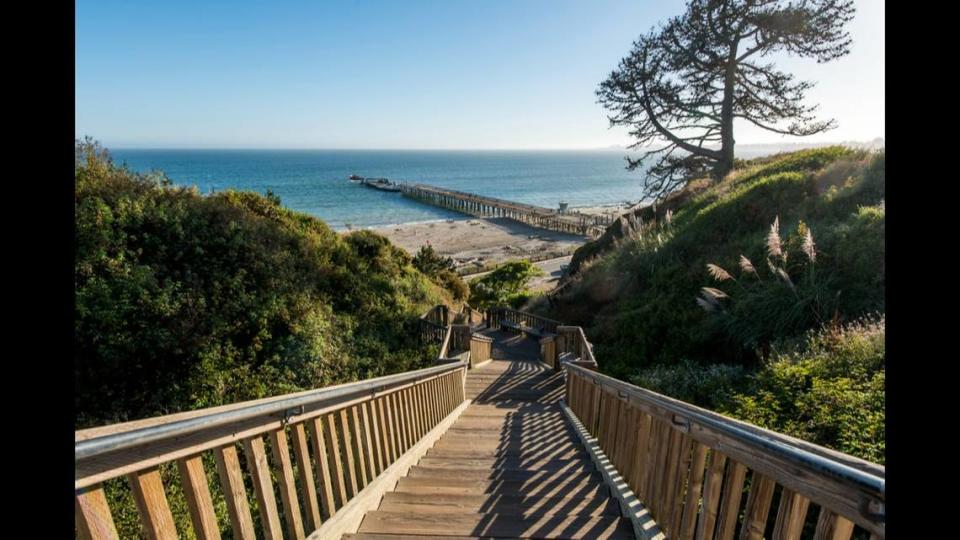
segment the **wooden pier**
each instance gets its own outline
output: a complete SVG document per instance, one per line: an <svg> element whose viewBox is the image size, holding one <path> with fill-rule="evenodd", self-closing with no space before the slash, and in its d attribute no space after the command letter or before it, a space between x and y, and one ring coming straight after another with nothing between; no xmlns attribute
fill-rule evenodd
<svg viewBox="0 0 960 540"><path fill-rule="evenodd" d="M606 227L613 221L613 217L591 215L575 212L561 212L557 210L485 196L422 184L399 184L404 196L429 204L478 217L506 217L539 228L594 238L602 235Z"/></svg>

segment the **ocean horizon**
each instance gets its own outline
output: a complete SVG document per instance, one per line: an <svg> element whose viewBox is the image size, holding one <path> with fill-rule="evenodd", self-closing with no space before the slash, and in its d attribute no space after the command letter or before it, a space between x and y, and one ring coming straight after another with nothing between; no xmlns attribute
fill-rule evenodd
<svg viewBox="0 0 960 540"><path fill-rule="evenodd" d="M110 150L114 160L138 172L163 171L176 186L195 186L203 194L230 189L275 193L286 207L318 217L336 230L384 227L406 223L464 219L468 216L407 199L400 194L373 190L347 180L352 173L367 177L385 177L397 182L422 183L556 209L560 202L567 202L570 207L611 206L626 202L635 203L640 199L642 173L625 170L624 150L364 150L144 149L120 148Z"/></svg>
<svg viewBox="0 0 960 540"><path fill-rule="evenodd" d="M139 172L163 171L175 185L196 187L203 194L230 189L252 191L263 194L272 191L286 207L320 218L335 230L385 227L401 224L469 218L464 214L434 207L391 193L370 189L347 180L352 173L367 177L384 177L397 182L422 183L556 209L560 202L567 202L570 208L635 204L641 200L642 171L627 171L624 157L630 152L618 149L576 150L320 150L298 149L166 149L118 148L110 150L114 160ZM773 152L754 151L742 157L753 157Z"/></svg>

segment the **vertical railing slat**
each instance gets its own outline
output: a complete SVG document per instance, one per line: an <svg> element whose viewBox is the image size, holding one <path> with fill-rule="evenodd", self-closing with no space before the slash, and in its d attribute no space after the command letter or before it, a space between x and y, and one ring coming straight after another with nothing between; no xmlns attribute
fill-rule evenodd
<svg viewBox="0 0 960 540"><path fill-rule="evenodd" d="M253 521L239 463L238 455L234 444L214 450L214 454L220 480L232 525L233 537L245 540L255 540Z"/></svg>
<svg viewBox="0 0 960 540"><path fill-rule="evenodd" d="M716 450L710 450L710 465L707 473L703 491L702 508L698 521L695 540L708 540L712 539L718 516L718 511L727 459L724 454Z"/></svg>
<svg viewBox="0 0 960 540"><path fill-rule="evenodd" d="M101 484L96 484L76 491L75 502L75 519L80 538L86 540L114 540L119 538L113 518Z"/></svg>
<svg viewBox="0 0 960 540"><path fill-rule="evenodd" d="M203 461L201 455L196 455L178 460L177 464L181 479L184 494L186 498L192 521L194 532L199 540L217 540L221 538L219 527L210 492L208 480L203 465Z"/></svg>
<svg viewBox="0 0 960 540"><path fill-rule="evenodd" d="M310 532L318 528L321 524L320 506L313 469L310 457L308 437L304 423L299 423L292 426L293 447L304 498L306 509L306 525Z"/></svg>
<svg viewBox="0 0 960 540"><path fill-rule="evenodd" d="M271 432L271 444L275 461L275 472L280 484L281 501L283 508L288 536L299 540L303 539L305 535L296 486L285 429L281 428Z"/></svg>
<svg viewBox="0 0 960 540"><path fill-rule="evenodd" d="M259 435L243 441L247 465L252 481L259 508L261 519L261 523L265 537L271 540L281 540L283 536L269 467L263 440Z"/></svg>
<svg viewBox="0 0 960 540"><path fill-rule="evenodd" d="M155 466L148 469L132 473L128 475L143 531L149 540L177 540L178 535L170 508L164 490L159 468Z"/></svg>
<svg viewBox="0 0 960 540"><path fill-rule="evenodd" d="M798 540L801 536L809 505L809 499L793 491L788 488L784 487L781 492L780 503L774 529L773 536L774 540Z"/></svg>
<svg viewBox="0 0 960 540"><path fill-rule="evenodd" d="M377 409L378 398L364 403L364 416L365 422L368 422L369 436L371 436L371 461L375 476L379 475L385 468L383 461L383 457L381 444L380 425Z"/></svg>
<svg viewBox="0 0 960 540"><path fill-rule="evenodd" d="M327 451L331 460L330 465L330 469L333 476L335 491L337 498L336 508L344 506L348 500L346 484L342 459L341 460L340 441L336 425L336 413L330 413L325 416L323 424L323 437L327 442Z"/></svg>
<svg viewBox="0 0 960 540"><path fill-rule="evenodd" d="M677 537L686 540L692 540L695 532L705 473L705 467L708 447L695 441L691 459L690 472L686 490L686 497L683 506L683 516Z"/></svg>
<svg viewBox="0 0 960 540"><path fill-rule="evenodd" d="M720 513L718 518L717 531L717 540L731 540L734 536L737 523L745 478L747 470L745 466L736 461L730 460L730 466L728 467Z"/></svg>
<svg viewBox="0 0 960 540"><path fill-rule="evenodd" d="M321 511L323 519L328 519L336 512L337 504L334 494L334 481L331 471L332 444L328 449L328 439L326 423L323 417L313 418L311 429L313 437L315 461L317 465L317 473L318 489L321 499Z"/></svg>
<svg viewBox="0 0 960 540"><path fill-rule="evenodd" d="M368 473L367 464L365 453L362 427L360 421L360 413L357 406L352 406L349 411L350 423L349 429L353 443L352 450L356 457L356 468L359 472L359 489L363 489L372 479Z"/></svg>
<svg viewBox="0 0 960 540"><path fill-rule="evenodd" d="M821 507L815 534L815 540L847 540L852 536L854 525L852 522L828 509Z"/></svg>
<svg viewBox="0 0 960 540"><path fill-rule="evenodd" d="M752 477L740 536L740 540L763 540L765 530L776 485L775 481L766 476L754 471Z"/></svg>
<svg viewBox="0 0 960 540"><path fill-rule="evenodd" d="M339 419L340 435L340 450L343 461L340 464L345 467L345 471L348 481L349 498L355 497L358 492L357 476L352 448L352 439L350 431L350 427L349 416L347 408L341 408L336 415ZM344 499L344 504L350 499Z"/></svg>

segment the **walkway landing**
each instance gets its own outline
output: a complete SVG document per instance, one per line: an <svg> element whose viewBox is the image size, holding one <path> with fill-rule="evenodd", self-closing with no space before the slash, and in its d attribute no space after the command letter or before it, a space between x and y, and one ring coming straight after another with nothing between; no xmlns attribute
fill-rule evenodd
<svg viewBox="0 0 960 540"><path fill-rule="evenodd" d="M535 341L499 332L487 333L495 338L493 360L467 373L467 397L474 401L435 445L382 500L378 509L366 515L357 534L345 535L346 539L365 540L507 538L596 539L634 539L631 523L620 516L620 510L572 429L565 421L558 404L563 392L563 375L530 358L530 353L538 349Z"/></svg>

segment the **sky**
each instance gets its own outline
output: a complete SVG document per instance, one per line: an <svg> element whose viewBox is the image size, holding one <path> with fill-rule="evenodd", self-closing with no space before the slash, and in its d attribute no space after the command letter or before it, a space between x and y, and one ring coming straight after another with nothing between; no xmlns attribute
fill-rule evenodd
<svg viewBox="0 0 960 540"><path fill-rule="evenodd" d="M92 137L110 148L513 149L592 149L631 144L625 128L609 128L605 110L596 102L595 89L630 50L632 42L658 22L684 11L682 0L408 0L247 2L242 0L125 2L76 0L75 134ZM773 57L778 66L818 85L808 93L808 101L820 104L820 115L838 120L838 129L802 139L779 136L745 124L734 125L737 144L798 142L865 141L884 136L884 1L857 0L857 14L849 27L853 40L852 53L832 63L819 64L809 59Z"/></svg>

